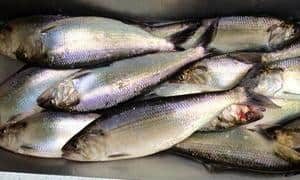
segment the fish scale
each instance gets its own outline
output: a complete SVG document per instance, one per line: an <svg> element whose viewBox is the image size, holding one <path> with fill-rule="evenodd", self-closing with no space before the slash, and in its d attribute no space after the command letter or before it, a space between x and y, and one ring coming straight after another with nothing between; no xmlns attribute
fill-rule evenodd
<svg viewBox="0 0 300 180"><path fill-rule="evenodd" d="M253 29L260 29L263 27L270 27L270 25L277 24L281 24L285 22L283 21L272 18L264 17L263 18L259 17L255 17L239 16L235 16L233 17L227 17L221 18L221 21L219 21L219 26L221 27L228 28L232 28L232 26L236 26L239 27L240 25L244 25L248 27L246 28Z"/></svg>

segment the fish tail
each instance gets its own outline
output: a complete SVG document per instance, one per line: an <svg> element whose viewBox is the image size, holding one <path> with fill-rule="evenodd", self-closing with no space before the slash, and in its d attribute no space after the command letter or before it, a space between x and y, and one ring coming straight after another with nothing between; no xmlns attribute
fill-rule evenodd
<svg viewBox="0 0 300 180"><path fill-rule="evenodd" d="M215 38L216 35L219 22L219 18L217 18L213 20L212 21L208 27L203 34L203 35L199 37L196 44L199 46L207 47L211 41Z"/></svg>
<svg viewBox="0 0 300 180"><path fill-rule="evenodd" d="M53 87L48 89L42 94L38 97L37 102L39 106L46 108L63 109L67 109L72 106L79 104L80 100L80 96L73 83L70 81L66 80L60 83L59 83L57 87Z"/></svg>
<svg viewBox="0 0 300 180"><path fill-rule="evenodd" d="M197 29L201 27L201 23L195 23L190 25L188 25L190 26L186 29L182 31L176 33L172 35L169 39L170 42L174 43L177 49L185 49L179 46L181 45L179 44L183 43L191 36L197 31Z"/></svg>
<svg viewBox="0 0 300 180"><path fill-rule="evenodd" d="M273 101L267 97L263 95L258 94L244 87L241 87L241 86L234 89L233 88L233 93L237 93L236 94L240 100L239 104L240 103L243 103L251 105L264 107L275 108L281 108L276 104Z"/></svg>
<svg viewBox="0 0 300 180"><path fill-rule="evenodd" d="M228 54L228 57L231 57L237 60L247 64L252 64L261 63L262 61L262 59L263 53L255 52L239 52L237 53L232 53Z"/></svg>

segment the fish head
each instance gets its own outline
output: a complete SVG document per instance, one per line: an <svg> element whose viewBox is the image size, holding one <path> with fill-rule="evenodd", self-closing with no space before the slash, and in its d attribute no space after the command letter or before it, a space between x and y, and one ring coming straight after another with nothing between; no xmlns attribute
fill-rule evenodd
<svg viewBox="0 0 300 180"><path fill-rule="evenodd" d="M15 59L23 60L27 61L32 59L43 58L43 53L42 42L40 37L40 33L35 32L32 27L30 27L18 22L8 22L10 23L3 24L0 28L0 53Z"/></svg>
<svg viewBox="0 0 300 180"><path fill-rule="evenodd" d="M270 33L269 40L269 44L272 49L279 48L280 48L288 42L295 39L295 38L299 37L300 33L299 28L297 28L294 24L290 23L282 23L280 24L271 26L268 30Z"/></svg>
<svg viewBox="0 0 300 180"><path fill-rule="evenodd" d="M215 127L213 128L218 129L224 129L233 127L245 124L247 124L260 119L263 118L263 112L266 110L262 107L256 106L257 105L245 104L234 104L224 109L221 114L219 114L217 118L213 123Z"/></svg>
<svg viewBox="0 0 300 180"><path fill-rule="evenodd" d="M170 81L173 82L183 83L200 84L206 84L209 74L206 72L208 71L207 67L200 62L197 62L190 66L186 69L181 72L175 77Z"/></svg>
<svg viewBox="0 0 300 180"><path fill-rule="evenodd" d="M267 70L262 73L257 77L255 78L256 83L256 87L252 90L256 93L261 94L267 96L273 96L279 91L282 89L284 81L283 79L282 70L276 69L272 70Z"/></svg>
<svg viewBox="0 0 300 180"><path fill-rule="evenodd" d="M102 132L104 131L98 130L100 131L95 131L82 134L80 133L74 137L62 148L63 153L62 157L69 160L80 161L104 161L108 160L106 150L106 146L105 137L103 136L107 136Z"/></svg>
<svg viewBox="0 0 300 180"><path fill-rule="evenodd" d="M41 94L37 100L38 105L45 108L63 109L67 110L68 108L69 107L75 105L79 103L79 94L75 87L74 83L71 79L67 79L52 87L51 87Z"/></svg>
<svg viewBox="0 0 300 180"><path fill-rule="evenodd" d="M12 124L8 124L0 128L0 146L6 149L14 151L20 151L21 149L17 147L21 147L23 144L21 139L22 135L22 133L26 128L28 124L24 121L20 121L20 122ZM16 149L17 148L19 149Z"/></svg>

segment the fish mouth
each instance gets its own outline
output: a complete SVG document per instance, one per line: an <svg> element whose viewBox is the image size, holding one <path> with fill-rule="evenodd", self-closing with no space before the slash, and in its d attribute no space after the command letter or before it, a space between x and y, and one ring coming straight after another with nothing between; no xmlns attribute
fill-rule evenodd
<svg viewBox="0 0 300 180"><path fill-rule="evenodd" d="M46 108L59 109L68 110L73 106L77 105L80 101L80 97L79 93L74 86L74 84L70 81L65 81L61 83L57 86L58 87L48 89L38 97L37 102L39 106Z"/></svg>

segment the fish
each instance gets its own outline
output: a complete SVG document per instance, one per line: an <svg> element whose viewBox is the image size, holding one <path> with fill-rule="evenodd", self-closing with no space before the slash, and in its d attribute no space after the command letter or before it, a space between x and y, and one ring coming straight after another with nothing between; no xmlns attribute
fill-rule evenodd
<svg viewBox="0 0 300 180"><path fill-rule="evenodd" d="M59 112L43 111L32 115L25 118L13 124L9 124L4 126L0 128L0 146L5 149L16 153L38 157L51 158L60 158L62 153L61 149L68 140L90 123L94 120L101 116L95 113L85 114L75 114L71 113Z"/></svg>
<svg viewBox="0 0 300 180"><path fill-rule="evenodd" d="M29 67L25 66L25 67L17 72L0 85L0 126L16 121L20 120L28 116L37 112L39 112L43 109L37 105L37 99L47 88L63 79L72 74L79 70L78 69L66 70L61 70L47 69L36 67Z"/></svg>
<svg viewBox="0 0 300 180"><path fill-rule="evenodd" d="M172 152L204 163L205 164L209 164L213 167L217 166L226 169L230 168L251 171L270 173L284 173L299 172L300 167L275 155L274 151L277 145L276 141L267 138L258 132L241 128L237 128L232 130L221 132L197 132L190 137L174 146Z"/></svg>
<svg viewBox="0 0 300 180"><path fill-rule="evenodd" d="M165 79L178 71L182 67L201 58L205 55L203 47L198 47L190 50L178 52L158 53L126 59L115 62L107 66L93 69L84 70L73 75L47 89L38 99L38 103L41 107L48 108L58 109L66 111L71 111L82 112L98 110L109 108L126 101L136 96L141 94L149 88L158 84Z"/></svg>
<svg viewBox="0 0 300 180"><path fill-rule="evenodd" d="M300 99L300 86L299 88L300 80L300 58L291 58L293 59L288 59L280 61L276 61L269 64L267 66L260 74L253 78L249 80L249 86L255 92L266 96L278 98L295 99ZM246 83L248 80L245 80Z"/></svg>
<svg viewBox="0 0 300 180"><path fill-rule="evenodd" d="M299 28L295 24L278 19L269 17L263 17L241 16L233 16L229 17L224 17L220 18L214 23L211 25L214 27L211 33L212 35L210 43L207 45L207 49L221 53L225 53L239 51L272 51L282 47L287 44L299 37Z"/></svg>
<svg viewBox="0 0 300 180"><path fill-rule="evenodd" d="M261 56L257 54L243 53L237 54L228 54L210 57L205 58L200 60L185 68L174 76L169 79L165 82L156 87L149 93L144 96L153 97L162 97L183 95L217 91L222 91L231 89L237 85L246 75L260 60Z"/></svg>
<svg viewBox="0 0 300 180"><path fill-rule="evenodd" d="M8 22L6 26L0 30L0 54L6 55L30 63L45 67L58 68L69 68L92 67L109 63L116 60L149 53L164 51L174 51L174 44L165 39L156 37L136 26L126 24L116 20L100 17L68 17L48 23L37 27L32 25L34 20L30 18L19 19Z"/></svg>
<svg viewBox="0 0 300 180"><path fill-rule="evenodd" d="M188 137L203 125L218 115L223 109L232 104L236 103L252 101L253 97L241 86L230 91L217 92L187 96L170 97L161 99L152 99L147 101L137 102L130 105L124 105L123 107L113 108L102 113L101 117L94 121L75 136L63 147L63 158L75 161L108 161L133 158L141 157L153 154L170 148ZM268 104L267 101L262 102Z"/></svg>
<svg viewBox="0 0 300 180"><path fill-rule="evenodd" d="M293 58L300 57L300 43L298 42L294 43L293 43L286 47L282 49L278 50L274 51L276 52L272 52L264 53L262 56L262 62L266 63L270 63L271 62L283 60Z"/></svg>

